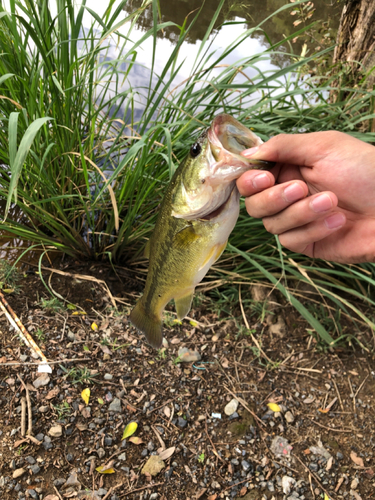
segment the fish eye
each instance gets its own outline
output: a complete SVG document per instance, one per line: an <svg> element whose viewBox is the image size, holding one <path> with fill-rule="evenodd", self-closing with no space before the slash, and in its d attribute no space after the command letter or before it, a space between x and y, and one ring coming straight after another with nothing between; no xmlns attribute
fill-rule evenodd
<svg viewBox="0 0 375 500"><path fill-rule="evenodd" d="M199 143L194 143L190 150L191 157L192 156L194 158L198 156L201 152L201 148L202 149Z"/></svg>

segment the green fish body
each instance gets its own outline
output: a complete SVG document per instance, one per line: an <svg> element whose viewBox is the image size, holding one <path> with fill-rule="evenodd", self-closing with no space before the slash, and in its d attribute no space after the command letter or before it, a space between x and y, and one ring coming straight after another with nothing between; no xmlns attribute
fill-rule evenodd
<svg viewBox="0 0 375 500"><path fill-rule="evenodd" d="M158 349L162 343L162 313L167 303L174 299L178 318L183 319L189 312L195 288L225 249L228 238L236 223L239 213L239 193L236 187L236 180L243 172L252 168L269 168L274 165L260 160L253 160L240 156L241 151L263 143L257 136L229 115L221 114L215 118L210 128L203 133L191 148L189 154L177 169L167 189L160 208L154 231L148 243L149 268L144 293L130 314L130 320L134 326L144 333L149 343Z"/></svg>

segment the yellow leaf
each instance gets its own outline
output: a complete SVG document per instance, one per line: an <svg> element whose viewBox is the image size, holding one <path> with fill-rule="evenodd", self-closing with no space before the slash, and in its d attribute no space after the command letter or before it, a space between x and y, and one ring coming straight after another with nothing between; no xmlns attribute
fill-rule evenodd
<svg viewBox="0 0 375 500"><path fill-rule="evenodd" d="M268 403L267 405L271 411L276 412L281 412L281 410L280 406L275 403Z"/></svg>
<svg viewBox="0 0 375 500"><path fill-rule="evenodd" d="M5 293L10 294L14 292L14 289L8 288L10 289L6 288L4 288L1 290Z"/></svg>
<svg viewBox="0 0 375 500"><path fill-rule="evenodd" d="M71 314L74 315L86 315L88 314L84 311L75 311Z"/></svg>
<svg viewBox="0 0 375 500"><path fill-rule="evenodd" d="M330 500L326 493L324 495L324 500Z"/></svg>
<svg viewBox="0 0 375 500"><path fill-rule="evenodd" d="M98 330L98 326L94 321L91 325L91 329L95 331Z"/></svg>
<svg viewBox="0 0 375 500"><path fill-rule="evenodd" d="M90 390L91 389L87 388L82 391L81 396L84 401L86 404L87 405L89 404L90 394Z"/></svg>
<svg viewBox="0 0 375 500"><path fill-rule="evenodd" d="M133 436L129 438L130 439L128 440L134 444L138 445L143 443L143 440L140 438L136 436Z"/></svg>
<svg viewBox="0 0 375 500"><path fill-rule="evenodd" d="M136 422L130 422L125 428L123 433L122 440L123 440L133 435L137 429L138 425Z"/></svg>
<svg viewBox="0 0 375 500"><path fill-rule="evenodd" d="M111 474L115 473L115 470L112 468L106 468L106 466L100 466L95 469L95 470L100 473L105 474Z"/></svg>

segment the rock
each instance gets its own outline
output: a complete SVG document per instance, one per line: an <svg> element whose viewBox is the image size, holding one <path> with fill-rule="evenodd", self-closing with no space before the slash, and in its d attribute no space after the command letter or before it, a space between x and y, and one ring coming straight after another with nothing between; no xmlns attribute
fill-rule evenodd
<svg viewBox="0 0 375 500"><path fill-rule="evenodd" d="M35 458L31 456L27 456L26 458L25 456L25 460L31 465L35 464L36 462Z"/></svg>
<svg viewBox="0 0 375 500"><path fill-rule="evenodd" d="M211 483L211 487L214 489L221 489L221 488L220 484L216 481L214 481Z"/></svg>
<svg viewBox="0 0 375 500"><path fill-rule="evenodd" d="M77 473L74 469L70 475L67 480L64 484L62 488L65 489L73 487L80 486L80 482L79 482L77 477Z"/></svg>
<svg viewBox="0 0 375 500"><path fill-rule="evenodd" d="M246 472L248 472L251 468L251 464L245 460L242 460L241 463L242 469Z"/></svg>
<svg viewBox="0 0 375 500"><path fill-rule="evenodd" d="M236 412L238 408L239 403L237 399L233 398L225 407L224 409L224 413L229 416Z"/></svg>
<svg viewBox="0 0 375 500"><path fill-rule="evenodd" d="M296 482L295 479L289 476L283 476L281 483L283 490L284 494L289 494L291 490L291 489Z"/></svg>
<svg viewBox="0 0 375 500"><path fill-rule="evenodd" d="M274 453L276 457L280 456L281 457L290 457L290 452L292 449L292 447L286 439L282 437L278 436L276 436L272 441L270 449Z"/></svg>
<svg viewBox="0 0 375 500"><path fill-rule="evenodd" d="M178 356L181 362L194 362L199 361L201 360L201 356L199 352L195 351L193 351L185 347L183 347L178 350Z"/></svg>
<svg viewBox="0 0 375 500"><path fill-rule="evenodd" d="M289 411L288 410L285 414L285 419L287 422L288 423L293 423L295 419L294 418L293 414Z"/></svg>
<svg viewBox="0 0 375 500"><path fill-rule="evenodd" d="M113 375L108 373L107 372L104 376L104 380L105 380L109 381L113 379Z"/></svg>
<svg viewBox="0 0 375 500"><path fill-rule="evenodd" d="M74 458L72 454L71 453L67 453L66 456L66 460L69 462L73 461Z"/></svg>
<svg viewBox="0 0 375 500"><path fill-rule="evenodd" d="M121 461L125 461L126 459L126 454L125 452L121 454L118 456L118 459Z"/></svg>
<svg viewBox="0 0 375 500"><path fill-rule="evenodd" d="M49 410L49 406L40 406L38 410L38 412L43 413L47 412Z"/></svg>
<svg viewBox="0 0 375 500"><path fill-rule="evenodd" d="M112 446L113 440L111 437L107 436L106 436L104 440L105 447L106 446Z"/></svg>
<svg viewBox="0 0 375 500"><path fill-rule="evenodd" d="M62 434L62 427L61 425L58 425L51 427L48 433L51 437L60 437Z"/></svg>
<svg viewBox="0 0 375 500"><path fill-rule="evenodd" d="M66 480L63 478L59 478L53 481L54 486L57 486L58 487L63 485L64 484Z"/></svg>
<svg viewBox="0 0 375 500"><path fill-rule="evenodd" d="M117 412L117 413L121 413L122 409L121 406L121 402L118 398L114 398L114 399L110 405L109 406L108 411Z"/></svg>
<svg viewBox="0 0 375 500"><path fill-rule="evenodd" d="M26 362L28 358L28 356L26 355L22 355L21 354L20 359L22 362Z"/></svg>
<svg viewBox="0 0 375 500"><path fill-rule="evenodd" d="M156 455L151 455L145 464L142 470L142 474L150 474L151 476L155 476L165 467L165 463L164 461L160 459L160 457Z"/></svg>
<svg viewBox="0 0 375 500"><path fill-rule="evenodd" d="M352 490L353 490L357 489L359 482L358 478L354 478L353 481L352 481L350 486Z"/></svg>
<svg viewBox="0 0 375 500"><path fill-rule="evenodd" d="M315 455L324 457L327 461L331 458L331 454L319 443L319 446L313 446L309 447L309 450Z"/></svg>
<svg viewBox="0 0 375 500"><path fill-rule="evenodd" d="M156 493L152 493L149 498L149 500L156 500L158 497L159 496L158 493L154 492Z"/></svg>
<svg viewBox="0 0 375 500"><path fill-rule="evenodd" d="M97 493L97 495L102 497L106 495L107 494L107 490L103 488L99 488L96 493Z"/></svg>
<svg viewBox="0 0 375 500"><path fill-rule="evenodd" d="M186 427L187 423L187 420L183 419L182 417L178 417L177 421L177 425L181 428L182 428Z"/></svg>
<svg viewBox="0 0 375 500"><path fill-rule="evenodd" d="M13 473L12 477L14 478L12 479L16 479L22 476L26 471L24 468L18 468L20 469L16 469Z"/></svg>
<svg viewBox="0 0 375 500"><path fill-rule="evenodd" d="M98 448L96 451L97 454L100 460L101 459L105 456L105 450L103 448Z"/></svg>
<svg viewBox="0 0 375 500"><path fill-rule="evenodd" d="M32 489L28 490L28 492L29 496L35 500L38 500L39 499L39 495L38 494L34 489Z"/></svg>
<svg viewBox="0 0 375 500"><path fill-rule="evenodd" d="M47 373L43 373L33 382L33 386L37 389L48 384L50 382L50 378L48 374Z"/></svg>
<svg viewBox="0 0 375 500"><path fill-rule="evenodd" d="M30 466L30 469L34 475L38 474L39 473L41 469L40 468L37 464Z"/></svg>
<svg viewBox="0 0 375 500"><path fill-rule="evenodd" d="M72 331L68 331L67 336L67 337L69 340L74 342L76 340L76 336L75 335Z"/></svg>

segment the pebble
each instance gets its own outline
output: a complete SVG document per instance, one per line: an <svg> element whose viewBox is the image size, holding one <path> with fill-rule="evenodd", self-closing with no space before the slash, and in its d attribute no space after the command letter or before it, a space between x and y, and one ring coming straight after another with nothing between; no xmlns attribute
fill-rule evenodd
<svg viewBox="0 0 375 500"><path fill-rule="evenodd" d="M109 381L113 379L113 375L108 373L107 372L104 376L104 380L105 380Z"/></svg>
<svg viewBox="0 0 375 500"><path fill-rule="evenodd" d="M39 499L39 495L38 494L34 489L32 489L28 490L28 492L29 496L35 500L38 500Z"/></svg>
<svg viewBox="0 0 375 500"><path fill-rule="evenodd" d="M99 488L96 493L97 493L98 496L105 496L107 494L107 490L104 488Z"/></svg>
<svg viewBox="0 0 375 500"><path fill-rule="evenodd" d="M182 417L178 417L177 421L177 425L181 428L182 428L186 427L187 423L187 420L183 419Z"/></svg>
<svg viewBox="0 0 375 500"><path fill-rule="evenodd" d="M108 411L117 412L117 413L121 413L122 409L121 406L121 402L118 398L114 398L114 399L109 406Z"/></svg>
<svg viewBox="0 0 375 500"><path fill-rule="evenodd" d="M69 462L73 461L74 458L72 454L71 453L67 453L66 458L67 461Z"/></svg>
<svg viewBox="0 0 375 500"><path fill-rule="evenodd" d="M26 355L22 355L21 354L20 359L22 362L26 362L28 358L28 356Z"/></svg>
<svg viewBox="0 0 375 500"><path fill-rule="evenodd" d="M16 469L13 473L12 477L14 478L12 479L16 479L22 476L26 471L24 468L18 468L20 469Z"/></svg>
<svg viewBox="0 0 375 500"><path fill-rule="evenodd" d="M57 425L52 427L51 427L48 432L49 435L53 437L60 437L62 434L62 427L61 425Z"/></svg>
<svg viewBox="0 0 375 500"><path fill-rule="evenodd" d="M295 419L293 415L290 411L287 411L285 414L285 419L287 422L288 423L293 423Z"/></svg>
<svg viewBox="0 0 375 500"><path fill-rule="evenodd" d="M100 460L101 459L105 456L105 450L103 448L98 448L96 451L97 454Z"/></svg>
<svg viewBox="0 0 375 500"><path fill-rule="evenodd" d="M183 347L178 350L178 356L181 362L194 362L199 361L201 360L201 356L199 352L195 351L193 351L185 347Z"/></svg>
<svg viewBox="0 0 375 500"><path fill-rule="evenodd" d="M43 373L33 382L33 386L37 389L43 386L45 386L50 382L50 378L48 374L47 373Z"/></svg>
<svg viewBox="0 0 375 500"><path fill-rule="evenodd" d="M238 408L239 403L237 399L234 398L225 406L224 411L227 416L229 416L236 412Z"/></svg>
<svg viewBox="0 0 375 500"><path fill-rule="evenodd" d="M25 456L25 460L31 465L35 464L36 462L35 458L31 456L27 456L26 458Z"/></svg>
<svg viewBox="0 0 375 500"><path fill-rule="evenodd" d="M156 500L158 497L159 496L158 493L154 492L156 493L152 493L149 498L149 500Z"/></svg>
<svg viewBox="0 0 375 500"><path fill-rule="evenodd" d="M126 454L125 452L121 454L118 456L118 459L121 461L125 461L126 459Z"/></svg>
<svg viewBox="0 0 375 500"><path fill-rule="evenodd" d="M40 406L38 410L39 413L44 413L48 411L49 410L49 406Z"/></svg>
<svg viewBox="0 0 375 500"><path fill-rule="evenodd" d="M107 436L104 438L104 442L105 446L110 446L108 447L112 446L113 440L111 437Z"/></svg>
<svg viewBox="0 0 375 500"><path fill-rule="evenodd" d="M33 464L30 468L33 474L35 475L39 473L41 469L40 468L36 463L34 466Z"/></svg>
<svg viewBox="0 0 375 500"><path fill-rule="evenodd" d="M245 460L242 460L241 463L242 469L246 472L250 470L251 466L251 464Z"/></svg>
<svg viewBox="0 0 375 500"><path fill-rule="evenodd" d="M63 478L59 478L53 481L54 486L62 486L65 482L66 480Z"/></svg>
<svg viewBox="0 0 375 500"><path fill-rule="evenodd" d="M317 472L319 468L318 464L317 464L313 462L309 464L309 469L314 472Z"/></svg>

